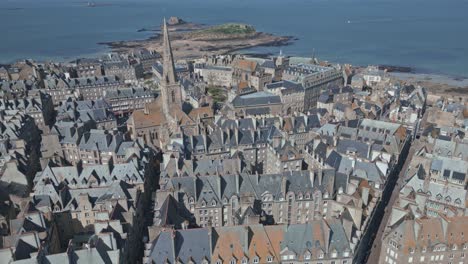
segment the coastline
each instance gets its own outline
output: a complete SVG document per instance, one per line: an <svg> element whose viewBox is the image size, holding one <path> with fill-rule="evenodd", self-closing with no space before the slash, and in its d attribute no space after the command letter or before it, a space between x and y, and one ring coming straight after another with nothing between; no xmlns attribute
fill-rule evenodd
<svg viewBox="0 0 468 264"><path fill-rule="evenodd" d="M212 28L223 26L223 25L208 26L194 23L185 22L183 23L169 26L169 31L172 31L171 40L175 59L188 59L217 54L226 54L261 46L265 47L290 45L295 41L299 39L292 36L277 36L269 33L261 32L237 33L218 33L212 34L204 32ZM105 46L113 52L128 52L134 49L144 48L154 50L161 52L162 41L160 33L160 30L142 29L137 31L154 32L154 34L145 39L139 40L101 42L96 44Z"/></svg>
<svg viewBox="0 0 468 264"><path fill-rule="evenodd" d="M455 96L468 96L468 78L464 77L459 77L441 74L433 73L422 73L390 72L389 75L393 80L416 85L419 85L426 88L429 93L440 95Z"/></svg>

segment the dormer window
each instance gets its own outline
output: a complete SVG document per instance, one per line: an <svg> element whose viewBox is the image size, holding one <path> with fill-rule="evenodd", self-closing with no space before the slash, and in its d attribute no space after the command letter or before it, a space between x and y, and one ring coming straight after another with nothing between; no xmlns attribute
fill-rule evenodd
<svg viewBox="0 0 468 264"><path fill-rule="evenodd" d="M216 206L216 201L213 200L211 203L211 206Z"/></svg>
<svg viewBox="0 0 468 264"><path fill-rule="evenodd" d="M256 255L256 257L254 257L253 262L254 264L258 264L259 263L259 259Z"/></svg>
<svg viewBox="0 0 468 264"><path fill-rule="evenodd" d="M194 203L194 198L192 197L189 198L189 203Z"/></svg>
<svg viewBox="0 0 468 264"><path fill-rule="evenodd" d="M269 263L273 262L273 257L272 256L268 256L267 259L268 264Z"/></svg>
<svg viewBox="0 0 468 264"><path fill-rule="evenodd" d="M232 258L234 259L231 259L230 264L236 264L236 259Z"/></svg>
<svg viewBox="0 0 468 264"><path fill-rule="evenodd" d="M304 259L306 260L310 260L311 259L311 255L308 251L306 254L305 252Z"/></svg>
<svg viewBox="0 0 468 264"><path fill-rule="evenodd" d="M206 202L204 201L202 201L201 205L202 207L206 207Z"/></svg>
<svg viewBox="0 0 468 264"><path fill-rule="evenodd" d="M248 262L247 258L244 257L241 262L241 264L248 264Z"/></svg>

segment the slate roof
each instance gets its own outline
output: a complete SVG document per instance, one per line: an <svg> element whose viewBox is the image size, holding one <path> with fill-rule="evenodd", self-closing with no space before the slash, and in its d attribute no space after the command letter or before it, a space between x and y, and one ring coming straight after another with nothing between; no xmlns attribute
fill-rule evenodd
<svg viewBox="0 0 468 264"><path fill-rule="evenodd" d="M212 201L219 203L221 199L225 197L229 198L233 195L247 194L251 194L258 198L266 193L270 193L276 199L283 198L286 192L303 193L310 193L316 190L323 192L333 193L334 184L334 171L329 169L327 170L322 170L322 174L305 171L300 171L286 172L279 174L250 175L244 173L231 175L213 176L187 177L177 177L168 179L168 183L160 188L165 189L173 187L181 192L186 193L188 197L193 197L198 204L203 200L208 204ZM284 179L287 183L287 190L281 190Z"/></svg>
<svg viewBox="0 0 468 264"><path fill-rule="evenodd" d="M166 263L167 260L170 263L176 263L176 259L180 259L183 263L187 263L191 260L197 263L202 263L206 258L209 262L211 260L210 243L210 237L206 228L201 228L199 229L194 229L170 231L163 231L154 241L151 250L150 259L156 263Z"/></svg>
<svg viewBox="0 0 468 264"><path fill-rule="evenodd" d="M275 69L276 67L276 66L273 60L265 60L261 65L261 67L266 68Z"/></svg>
<svg viewBox="0 0 468 264"><path fill-rule="evenodd" d="M357 156L361 158L368 159L370 158L370 150L369 152L370 146L367 144L359 141L353 140L344 139L339 141L336 147L336 151L340 153L347 154L351 152L356 154Z"/></svg>
<svg viewBox="0 0 468 264"><path fill-rule="evenodd" d="M122 88L115 90L109 90L105 92L105 99L110 100L120 99L131 98L136 98L153 97L154 93L150 90L145 88L139 87L132 87L130 88Z"/></svg>
<svg viewBox="0 0 468 264"><path fill-rule="evenodd" d="M110 132L103 130L95 130L93 129L88 132L84 133L79 142L79 148L85 150L89 151L94 150L92 151L116 152L124 141L124 135L120 132L113 134Z"/></svg>
<svg viewBox="0 0 468 264"><path fill-rule="evenodd" d="M268 92L255 92L257 93L253 93L244 95L240 95L236 96L232 102L235 108L236 107L244 107L249 106L247 107L275 104L280 104L282 99L278 96Z"/></svg>

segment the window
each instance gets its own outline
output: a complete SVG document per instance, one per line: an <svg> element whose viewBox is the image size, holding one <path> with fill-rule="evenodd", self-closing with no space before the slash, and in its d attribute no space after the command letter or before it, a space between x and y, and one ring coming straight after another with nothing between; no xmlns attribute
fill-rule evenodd
<svg viewBox="0 0 468 264"><path fill-rule="evenodd" d="M248 262L249 261L245 258L243 258L241 262L243 264L247 264Z"/></svg>
<svg viewBox="0 0 468 264"><path fill-rule="evenodd" d="M253 263L255 263L255 264L259 263L259 259L260 258L256 257L253 259Z"/></svg>
<svg viewBox="0 0 468 264"><path fill-rule="evenodd" d="M236 260L235 259L231 259L230 264L236 264Z"/></svg>
<svg viewBox="0 0 468 264"><path fill-rule="evenodd" d="M267 262L269 263L273 262L273 257L269 256L267 258Z"/></svg>

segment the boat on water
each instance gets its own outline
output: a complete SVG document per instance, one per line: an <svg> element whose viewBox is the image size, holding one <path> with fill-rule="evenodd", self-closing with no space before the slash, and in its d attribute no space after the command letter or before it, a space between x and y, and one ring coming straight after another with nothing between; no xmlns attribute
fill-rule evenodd
<svg viewBox="0 0 468 264"><path fill-rule="evenodd" d="M89 7L94 7L97 5L93 2L88 2L87 5Z"/></svg>

